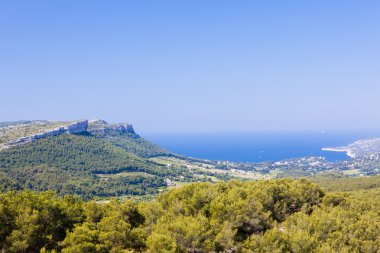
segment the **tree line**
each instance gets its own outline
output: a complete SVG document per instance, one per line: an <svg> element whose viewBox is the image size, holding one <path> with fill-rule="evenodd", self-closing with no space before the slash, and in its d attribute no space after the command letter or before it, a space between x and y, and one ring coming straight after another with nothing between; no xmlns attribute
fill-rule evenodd
<svg viewBox="0 0 380 253"><path fill-rule="evenodd" d="M62 198L51 192L36 193L28 191L4 193L0 195L0 248L5 252L141 252L161 253L166 252L240 252L244 253L257 252L380 252L380 188L347 192L327 192L317 185L307 180L278 179L252 182L230 181L213 184L207 183L195 183L160 194L155 200L138 202L132 199L121 202L115 198L107 203L86 202L80 199L70 196Z"/></svg>

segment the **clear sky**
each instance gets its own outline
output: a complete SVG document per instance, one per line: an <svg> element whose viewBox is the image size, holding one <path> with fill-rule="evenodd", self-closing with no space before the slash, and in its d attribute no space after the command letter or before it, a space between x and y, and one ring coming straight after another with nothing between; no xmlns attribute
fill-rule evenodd
<svg viewBox="0 0 380 253"><path fill-rule="evenodd" d="M24 119L59 119L102 118L111 122L131 122L139 132L152 133L175 132L244 132L290 130L353 130L380 129L380 1L321 0L317 1L238 1L207 0L177 1L113 1L79 0L51 1L26 1L2 0L0 6L0 121Z"/></svg>

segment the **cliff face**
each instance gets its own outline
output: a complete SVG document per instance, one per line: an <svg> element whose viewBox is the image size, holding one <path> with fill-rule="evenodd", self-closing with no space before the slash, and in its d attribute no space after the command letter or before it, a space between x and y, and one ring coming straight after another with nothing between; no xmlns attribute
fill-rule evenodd
<svg viewBox="0 0 380 253"><path fill-rule="evenodd" d="M84 120L82 121L78 121L69 125L56 128L49 130L36 134L30 136L24 137L8 142L3 145L3 148L9 148L14 146L23 145L27 143L33 142L40 139L51 136L55 136L59 135L63 133L78 134L84 132L86 132L88 127L88 120Z"/></svg>
<svg viewBox="0 0 380 253"><path fill-rule="evenodd" d="M88 131L90 132L99 133L103 133L105 134L111 132L128 133L132 134L136 134L134 130L132 125L128 124L107 124L109 123L102 121L104 122L99 123L99 121L95 121L97 122L90 122L90 125Z"/></svg>
<svg viewBox="0 0 380 253"><path fill-rule="evenodd" d="M41 130L41 132L9 141L4 143L0 146L0 150L10 148L10 147L22 145L33 142L37 140L51 136L57 136L64 133L77 134L89 131L91 133L103 135L128 134L133 137L140 138L135 132L132 125L123 123L119 124L110 124L103 120L98 119L96 120L91 120L90 122L87 120L77 121L71 124L63 122L61 126L56 124L53 129L45 130Z"/></svg>
<svg viewBox="0 0 380 253"><path fill-rule="evenodd" d="M84 121L79 121L69 125L65 127L64 128L64 132L67 132L72 134L76 134L86 132L88 128L88 120L82 120Z"/></svg>

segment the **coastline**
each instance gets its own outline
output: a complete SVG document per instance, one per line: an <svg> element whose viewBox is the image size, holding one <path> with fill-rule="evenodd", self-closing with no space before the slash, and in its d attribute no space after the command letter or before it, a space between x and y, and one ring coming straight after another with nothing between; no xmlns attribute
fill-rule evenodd
<svg viewBox="0 0 380 253"><path fill-rule="evenodd" d="M147 139L175 153L192 157L214 160L227 160L235 162L255 162L278 161L300 157L323 156L328 160L333 162L346 160L352 158L344 152L326 152L321 148L328 147L335 148L345 147L341 144L351 143L361 137L353 137L347 134L326 134L321 137L320 134L310 133L274 133L260 134L262 133L236 134L231 133L223 134L186 134L146 135Z"/></svg>
<svg viewBox="0 0 380 253"><path fill-rule="evenodd" d="M338 152L345 152L347 156L352 157L350 158L355 158L355 156L351 150L347 148L343 147L339 148L333 148L328 147L320 149L323 151Z"/></svg>

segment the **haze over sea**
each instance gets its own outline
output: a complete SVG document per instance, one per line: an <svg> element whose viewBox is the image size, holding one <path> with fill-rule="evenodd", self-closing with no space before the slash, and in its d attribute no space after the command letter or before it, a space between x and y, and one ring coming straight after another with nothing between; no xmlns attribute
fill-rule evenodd
<svg viewBox="0 0 380 253"><path fill-rule="evenodd" d="M192 157L217 160L226 160L238 162L251 162L274 161L307 156L324 156L330 161L338 161L350 158L344 153L340 152L322 151L321 148L326 147L331 147L344 146L354 142L360 139L366 139L380 137L380 132L322 132L284 133L216 134L145 134L144 137L157 144L175 153Z"/></svg>

